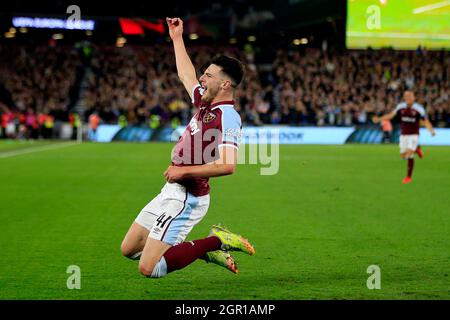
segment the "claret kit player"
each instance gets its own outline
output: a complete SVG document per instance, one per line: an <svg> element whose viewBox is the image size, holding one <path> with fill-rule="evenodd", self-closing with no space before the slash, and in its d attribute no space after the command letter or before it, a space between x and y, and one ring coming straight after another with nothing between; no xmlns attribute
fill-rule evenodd
<svg viewBox="0 0 450 320"><path fill-rule="evenodd" d="M407 166L407 176L403 179L403 183L406 184L412 182L412 176L414 165L414 154L417 153L421 159L423 156L423 152L418 144L420 124L423 122L426 127L434 137L435 132L431 124L427 118L425 110L421 105L415 102L415 94L411 91L405 91L403 98L404 98L404 102L398 104L395 110L381 117L373 116L373 122L376 123L386 120L390 120L397 116L400 118L400 128L401 132L399 145L400 149L400 156L408 161Z"/></svg>
<svg viewBox="0 0 450 320"><path fill-rule="evenodd" d="M122 255L132 259L139 259L139 271L147 277L158 278L170 272L186 267L197 259L202 259L222 266L235 273L238 272L235 260L228 251L240 251L252 255L256 252L253 247L245 238L217 225L213 226L208 237L188 242L183 242L194 226L200 222L207 212L210 200L208 178L233 174L235 170L241 129L241 120L239 115L234 109L234 90L241 82L244 75L244 66L239 60L225 56L220 56L214 59L201 77L197 79L195 69L187 53L183 40L183 21L178 18L166 18L170 36L173 42L177 70L179 78L188 92L197 111L174 149L172 156L172 163L164 173L166 183L159 194L143 208L131 226L121 245Z"/></svg>

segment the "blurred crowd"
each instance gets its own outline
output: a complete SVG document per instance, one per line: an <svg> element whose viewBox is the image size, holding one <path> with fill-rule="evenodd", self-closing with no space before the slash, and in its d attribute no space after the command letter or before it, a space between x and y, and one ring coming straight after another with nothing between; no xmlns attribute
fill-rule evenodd
<svg viewBox="0 0 450 320"><path fill-rule="evenodd" d="M264 115L270 122L278 121L291 124L340 125L346 126L371 123L372 115L389 112L399 103L405 90L412 90L416 93L417 102L424 105L432 122L438 126L450 126L450 56L449 52L423 51L414 51L404 52L387 50L377 51L368 50L360 51L326 52L310 49L303 54L279 50L268 76L270 86L263 91L277 94L280 108L275 110L268 108L268 116L264 105L260 110L256 104L256 110L260 116ZM263 98L263 101L274 102Z"/></svg>
<svg viewBox="0 0 450 320"><path fill-rule="evenodd" d="M96 53L91 61L91 68L92 72L88 77L88 86L84 96L86 108L84 118L88 119L92 114L96 113L104 123L115 123L119 121L128 125L139 125L154 121L160 126L167 124L173 125L186 124L194 111L190 102L189 96L178 78L175 63L172 46L155 46L135 48L98 47L94 49ZM199 46L189 50L194 64L200 68L207 66L209 60L216 50L234 56L239 55L239 50L225 47L213 48L206 46Z"/></svg>
<svg viewBox="0 0 450 320"><path fill-rule="evenodd" d="M340 51L293 47L289 49L280 49L272 51L269 59L260 59L261 54L249 47L244 48L196 45L187 48L200 76L214 54L227 54L241 59L247 67L245 80L236 93L236 108L246 125L278 124L312 126L345 126L370 124L372 115L388 112L400 102L404 90L411 89L416 93L417 101L425 107L432 123L438 127L450 126L450 52L418 50L414 51L371 50L351 51ZM171 43L144 47L126 47L96 46L92 48L92 59L86 64L86 86L81 96L83 111L81 115L73 112L73 105L78 98L74 93L79 91L79 72L83 65L78 52L70 48L58 47L0 47L0 68L1 74L0 111L4 135L11 123L28 128L28 135L45 135L39 128L54 127L57 122L67 121L75 125L81 121L88 122L93 119L97 123L159 127L186 124L195 111L176 73L175 60Z"/></svg>
<svg viewBox="0 0 450 320"><path fill-rule="evenodd" d="M210 59L218 52L235 56L247 64L246 80L236 93L236 107L245 123L254 125L273 124L304 125L329 125L346 126L371 123L371 116L389 111L400 101L404 90L410 89L416 91L417 101L425 106L433 123L438 126L449 126L450 62L449 52L421 51L402 52L394 51L357 51L327 52L317 49L309 49L302 53L297 50L278 50L271 65L258 65L254 52L224 47L199 46L188 49L200 75ZM177 77L172 49L169 45L149 48L103 48L91 63L95 72L91 75L87 98L88 114L97 111L102 120L108 123L116 122L120 115L125 115L128 123L137 124L145 123L151 115L160 116L162 123L173 121L187 123L193 112L188 96Z"/></svg>
<svg viewBox="0 0 450 320"><path fill-rule="evenodd" d="M66 47L18 46L0 46L0 107L1 133L2 137L47 138L56 138L62 124L68 122L74 122L75 115L70 113L69 109L77 76L82 67L79 52Z"/></svg>

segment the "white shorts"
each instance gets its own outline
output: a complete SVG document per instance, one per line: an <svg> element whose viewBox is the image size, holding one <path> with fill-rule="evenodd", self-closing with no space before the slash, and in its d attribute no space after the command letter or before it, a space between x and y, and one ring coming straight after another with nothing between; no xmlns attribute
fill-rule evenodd
<svg viewBox="0 0 450 320"><path fill-rule="evenodd" d="M415 134L410 134L412 135L400 135L399 145L400 149L400 153L404 153L409 149L415 151L417 147L418 143L419 135Z"/></svg>
<svg viewBox="0 0 450 320"><path fill-rule="evenodd" d="M166 183L159 194L142 209L135 220L135 222L149 230L149 237L166 243L173 246L184 241L187 236L194 226L199 223L206 214L209 207L210 198L209 194L201 197L197 197L187 192L185 187L177 183Z"/></svg>

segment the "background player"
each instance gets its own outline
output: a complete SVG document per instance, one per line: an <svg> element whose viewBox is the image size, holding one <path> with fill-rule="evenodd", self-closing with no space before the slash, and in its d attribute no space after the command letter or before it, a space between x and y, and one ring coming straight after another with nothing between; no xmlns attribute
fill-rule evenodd
<svg viewBox="0 0 450 320"><path fill-rule="evenodd" d="M420 123L423 123L430 132L433 137L435 132L431 124L427 118L425 110L421 105L415 102L415 94L411 91L405 91L403 96L404 102L400 103L393 111L381 117L375 116L373 118L373 122L376 123L386 120L390 120L397 116L400 118L400 129L401 131L399 144L401 157L408 160L407 169L407 175L403 180L404 184L412 182L412 176L414 165L414 154L417 153L421 159L423 156L423 152L418 144Z"/></svg>
<svg viewBox="0 0 450 320"><path fill-rule="evenodd" d="M234 259L229 253L221 250L238 250L251 255L256 252L247 240L219 226L213 226L209 237L188 242L183 242L190 231L205 216L209 206L209 178L233 174L235 170L241 127L241 120L233 105L234 90L242 81L244 74L244 67L240 61L224 56L214 59L203 75L197 80L195 69L187 53L183 40L183 21L178 18L166 18L170 36L173 41L178 76L191 97L193 103L198 108L172 153L172 165L163 173L167 182L159 195L143 208L130 228L123 241L121 249L123 255L133 259L140 258L139 269L142 274L148 277L162 277L168 273L185 267L197 259L201 258L221 265L236 273L237 269Z"/></svg>

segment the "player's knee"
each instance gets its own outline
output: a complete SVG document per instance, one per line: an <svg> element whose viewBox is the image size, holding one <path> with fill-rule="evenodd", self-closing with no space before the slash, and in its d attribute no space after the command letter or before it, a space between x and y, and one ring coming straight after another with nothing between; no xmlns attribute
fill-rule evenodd
<svg viewBox="0 0 450 320"><path fill-rule="evenodd" d="M164 258L161 258L156 264L152 263L140 262L139 265L139 269L140 273L146 277L151 278L160 278L166 275L167 273L167 266Z"/></svg>
<svg viewBox="0 0 450 320"><path fill-rule="evenodd" d="M414 151L410 151L406 152L404 157L405 159L409 159L413 157L414 153Z"/></svg>
<svg viewBox="0 0 450 320"><path fill-rule="evenodd" d="M136 253L136 251L134 247L129 245L128 243L124 241L121 245L120 247L121 253L123 256L134 260L139 257L141 252Z"/></svg>
<svg viewBox="0 0 450 320"><path fill-rule="evenodd" d="M131 254L131 248L124 240L121 244L120 248L121 252L122 255L126 257L129 257Z"/></svg>
<svg viewBox="0 0 450 320"><path fill-rule="evenodd" d="M139 264L139 270L142 275L146 277L151 277L152 273L153 273L154 265L149 264L141 262Z"/></svg>

